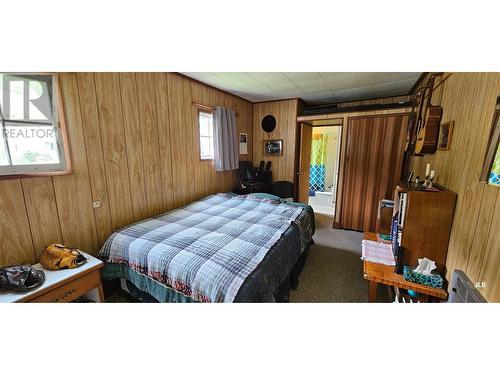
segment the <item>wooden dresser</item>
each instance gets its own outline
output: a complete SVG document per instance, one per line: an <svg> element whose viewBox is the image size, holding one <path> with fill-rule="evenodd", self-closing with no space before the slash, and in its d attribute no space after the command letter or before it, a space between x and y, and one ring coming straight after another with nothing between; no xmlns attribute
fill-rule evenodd
<svg viewBox="0 0 500 375"><path fill-rule="evenodd" d="M415 184L403 184L396 187L394 202L394 214L401 212L399 225L403 224L401 231L401 245L403 249L403 263L413 267L418 266L418 259L426 257L435 261L439 274L446 275L445 266L457 194L438 186L441 191L425 191L418 189Z"/></svg>
<svg viewBox="0 0 500 375"><path fill-rule="evenodd" d="M45 274L45 283L36 289L27 293L7 292L0 292L0 303L21 302L70 302L85 295L90 300L97 302L104 302L104 297L100 274L100 270L103 266L103 262L96 258L83 252L81 253L88 259L86 263L77 268L71 269L65 269L54 271L48 270L39 264L33 265L34 268L43 270Z"/></svg>

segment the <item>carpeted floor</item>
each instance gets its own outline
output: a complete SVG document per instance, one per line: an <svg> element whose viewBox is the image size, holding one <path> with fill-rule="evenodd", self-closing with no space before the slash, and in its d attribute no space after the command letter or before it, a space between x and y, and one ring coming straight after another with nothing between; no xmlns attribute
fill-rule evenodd
<svg viewBox="0 0 500 375"><path fill-rule="evenodd" d="M363 277L361 254L361 242L364 235L360 232L332 229L332 218L324 215L316 214L316 232L314 236L315 245L311 246L305 266L300 276L298 290L291 291L290 302L367 302L368 296L368 282ZM379 286L377 297L377 301L384 302L390 302L390 295L387 287Z"/></svg>

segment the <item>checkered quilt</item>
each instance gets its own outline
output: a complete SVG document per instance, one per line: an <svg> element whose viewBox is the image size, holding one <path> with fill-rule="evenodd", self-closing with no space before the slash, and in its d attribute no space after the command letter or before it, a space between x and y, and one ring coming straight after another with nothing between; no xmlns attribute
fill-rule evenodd
<svg viewBox="0 0 500 375"><path fill-rule="evenodd" d="M207 197L184 207L154 218L130 225L112 234L106 242L100 252L100 258L104 261L112 263L124 263L133 269L154 279L197 301L204 302L232 302L243 283L304 208L277 201L249 196L237 196L221 193Z"/></svg>

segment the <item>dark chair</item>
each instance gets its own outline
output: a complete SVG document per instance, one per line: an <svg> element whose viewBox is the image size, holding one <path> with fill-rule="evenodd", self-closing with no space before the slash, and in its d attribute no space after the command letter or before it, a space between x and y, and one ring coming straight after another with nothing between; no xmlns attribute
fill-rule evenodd
<svg viewBox="0 0 500 375"><path fill-rule="evenodd" d="M250 161L240 161L239 164L239 168L237 172L238 179L240 184L256 182L257 183L258 182L256 170L255 169Z"/></svg>
<svg viewBox="0 0 500 375"><path fill-rule="evenodd" d="M272 184L272 194L284 199L287 198L293 198L293 183L292 183L288 181L278 181Z"/></svg>
<svg viewBox="0 0 500 375"><path fill-rule="evenodd" d="M248 161L239 161L239 168L237 172L238 180L238 186L234 190L235 193L240 194L247 194L252 193L263 192L270 193L271 189L270 181L272 176L270 171L260 171L253 167L252 163ZM267 178L263 179L262 173L267 173L266 177ZM269 179L269 182L266 181Z"/></svg>
<svg viewBox="0 0 500 375"><path fill-rule="evenodd" d="M264 162L262 160L257 171L257 178L259 182L265 186L267 186L269 191L270 191L272 180L271 162L269 161L265 164L265 168L264 166Z"/></svg>

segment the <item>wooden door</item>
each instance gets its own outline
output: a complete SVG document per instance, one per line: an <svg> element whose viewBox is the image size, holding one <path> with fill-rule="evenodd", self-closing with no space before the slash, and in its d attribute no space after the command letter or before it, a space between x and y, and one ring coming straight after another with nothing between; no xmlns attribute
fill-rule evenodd
<svg viewBox="0 0 500 375"><path fill-rule="evenodd" d="M300 142L300 150L298 178L298 201L304 203L308 204L309 190L310 164L311 155L312 133L312 126L307 124L301 123Z"/></svg>
<svg viewBox="0 0 500 375"><path fill-rule="evenodd" d="M342 228L363 231L375 231L378 203L382 199L393 199L394 190L401 178L405 136L408 120L408 115L393 115L356 117L348 119L346 160L342 196L342 209L340 223Z"/></svg>

